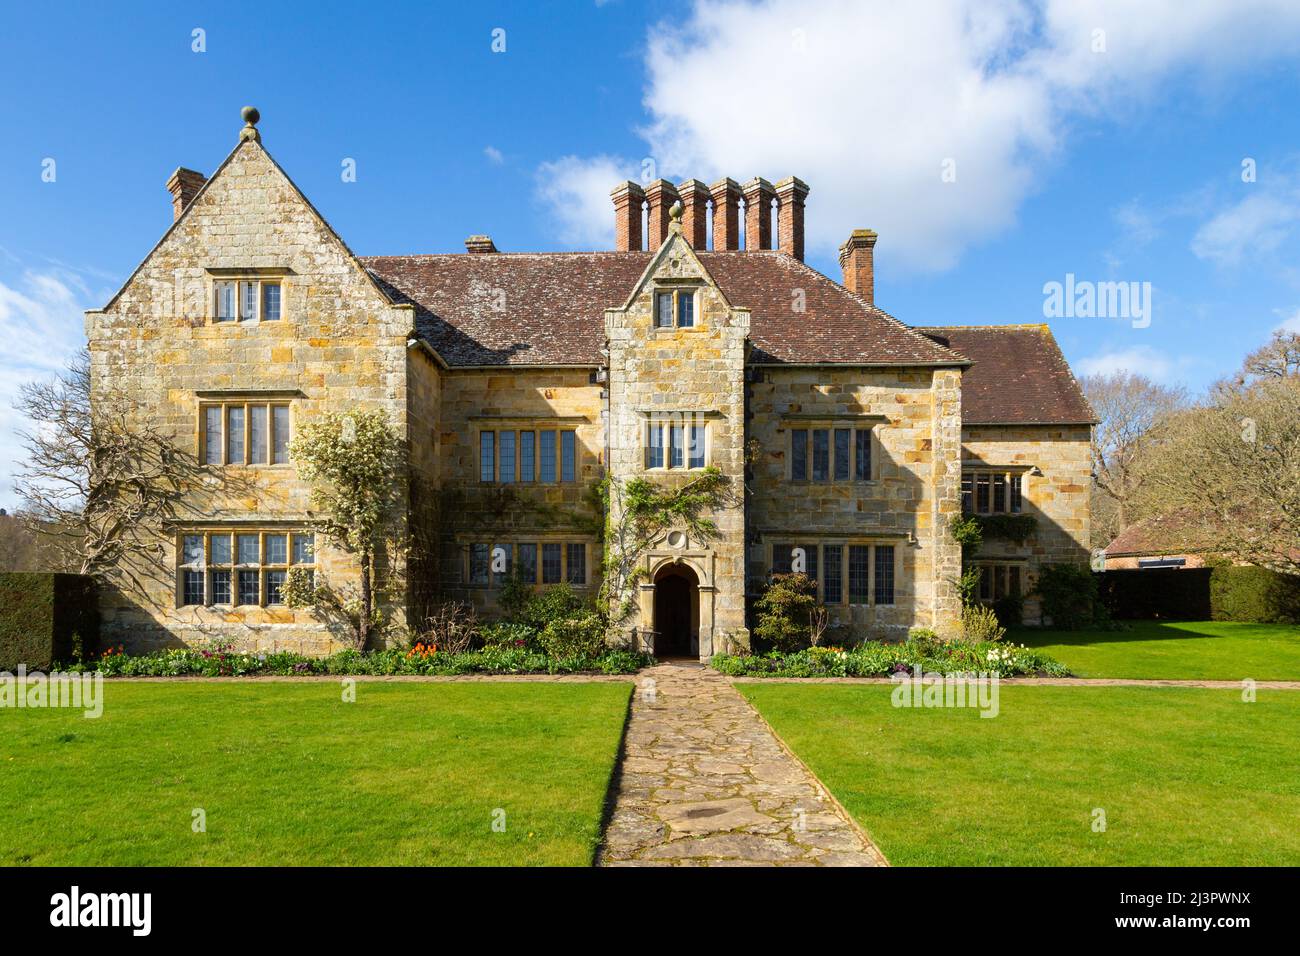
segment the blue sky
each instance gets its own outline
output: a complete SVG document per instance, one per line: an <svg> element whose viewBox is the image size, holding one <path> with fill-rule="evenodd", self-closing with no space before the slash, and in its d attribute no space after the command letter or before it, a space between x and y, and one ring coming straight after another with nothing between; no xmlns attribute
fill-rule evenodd
<svg viewBox="0 0 1300 956"><path fill-rule="evenodd" d="M18 382L50 375L81 344L81 309L103 305L168 225L172 214L164 182L178 164L210 173L235 144L242 104L260 107L264 143L357 253L457 252L470 233L489 233L505 251L612 247L611 185L649 170L673 179L799 175L808 182L809 262L838 278L835 248L854 226L877 229L877 303L910 324L1044 322L1044 284L1055 281L1150 283L1150 325L1119 318L1053 318L1051 324L1076 371L1128 368L1198 389L1231 370L1278 325L1300 328L1300 160L1295 105L1300 99L1300 7L1282 0L1112 2L976 0L910 4L803 0L654 2L574 0L548 4L317 3L309 16L281 4L132 3L130 16L100 4L5 4L0 77L10 94L0 157L0 468L0 506L14 506L8 475L21 422L8 410ZM355 183L339 175L346 159L356 162ZM504 30L504 53L492 50L497 29ZM204 52L193 51L195 29L203 30Z"/></svg>

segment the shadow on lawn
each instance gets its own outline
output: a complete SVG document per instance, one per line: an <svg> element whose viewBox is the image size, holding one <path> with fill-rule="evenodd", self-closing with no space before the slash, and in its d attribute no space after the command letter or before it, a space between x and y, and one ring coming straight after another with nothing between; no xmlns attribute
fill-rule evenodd
<svg viewBox="0 0 1300 956"><path fill-rule="evenodd" d="M1116 643L1147 642L1165 640L1210 639L1222 639L1227 635L1196 629L1200 622L1184 622L1172 623L1145 621L1118 622L1124 626L1125 630L1088 630L1070 631L1030 628L1010 629L1006 640L1032 647L1048 645L1087 646ZM1238 625L1243 629L1249 627L1260 630L1267 630L1267 626ZM1233 632L1240 636L1256 636L1252 633Z"/></svg>

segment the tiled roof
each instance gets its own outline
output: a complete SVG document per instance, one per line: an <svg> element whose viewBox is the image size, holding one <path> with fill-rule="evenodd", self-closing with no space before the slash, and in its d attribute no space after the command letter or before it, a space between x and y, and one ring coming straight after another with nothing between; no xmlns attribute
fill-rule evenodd
<svg viewBox="0 0 1300 956"><path fill-rule="evenodd" d="M1209 550L1213 547L1213 535L1208 532L1205 516L1196 517L1184 512L1175 512L1168 515L1152 517L1131 525L1122 531L1106 548L1106 554L1111 557L1193 553Z"/></svg>
<svg viewBox="0 0 1300 956"><path fill-rule="evenodd" d="M599 365L604 341L604 309L621 307L652 258L650 252L596 252L592 253L498 253L379 257L363 257L361 261L394 300L415 305L417 330L450 365ZM915 332L793 257L779 252L699 252L700 259L732 306L751 309L752 362L766 364L884 364L965 365L967 359Z"/></svg>
<svg viewBox="0 0 1300 956"><path fill-rule="evenodd" d="M916 329L972 360L975 364L963 373L962 402L964 424L1069 424L1093 422L1096 418L1047 325L1014 325L1010 326L957 326L920 328Z"/></svg>

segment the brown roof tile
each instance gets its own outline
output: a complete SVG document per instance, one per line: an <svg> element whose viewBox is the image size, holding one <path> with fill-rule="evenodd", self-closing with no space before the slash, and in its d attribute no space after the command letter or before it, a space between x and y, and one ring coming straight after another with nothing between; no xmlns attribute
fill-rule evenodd
<svg viewBox="0 0 1300 956"><path fill-rule="evenodd" d="M378 257L364 257L362 261L394 300L415 305L417 331L452 365L600 365L604 334L604 309L622 306L651 259L650 252L596 252L592 253L505 253ZM965 365L965 358L912 330L803 263L781 252L700 252L701 260L733 307L750 308L753 363ZM794 311L797 298L805 310Z"/></svg>
<svg viewBox="0 0 1300 956"><path fill-rule="evenodd" d="M962 386L963 424L1070 424L1095 422L1095 416L1047 325L1014 325L1010 326L954 326L917 328L921 332L972 360L975 364L964 372Z"/></svg>

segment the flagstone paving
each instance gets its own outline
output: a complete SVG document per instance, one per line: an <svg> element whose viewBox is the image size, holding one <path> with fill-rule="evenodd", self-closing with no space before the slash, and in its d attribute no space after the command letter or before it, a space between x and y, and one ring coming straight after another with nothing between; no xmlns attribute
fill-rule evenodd
<svg viewBox="0 0 1300 956"><path fill-rule="evenodd" d="M640 671L626 734L624 757L616 778L614 808L596 861L603 866L706 865L845 866L887 866L882 855L811 773L785 747L725 676L694 662L668 662Z"/></svg>

